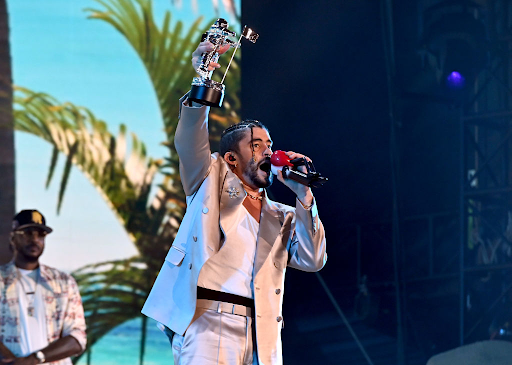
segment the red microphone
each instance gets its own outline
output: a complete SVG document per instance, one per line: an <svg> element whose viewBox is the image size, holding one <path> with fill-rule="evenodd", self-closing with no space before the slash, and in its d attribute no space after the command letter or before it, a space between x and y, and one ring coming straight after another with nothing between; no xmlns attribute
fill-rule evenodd
<svg viewBox="0 0 512 365"><path fill-rule="evenodd" d="M293 167L293 164L291 163L289 158L284 151L279 150L275 150L277 151L274 151L270 158L270 161L272 165L271 169L274 174L277 175L277 171L280 171L285 166Z"/></svg>
<svg viewBox="0 0 512 365"><path fill-rule="evenodd" d="M279 171L281 171L284 178L293 180L303 185L315 187L323 185L328 179L316 172L312 163L304 158L297 158L291 161L284 151L277 150L273 152L270 158L272 173L277 176ZM306 173L297 170L297 167L304 165L306 168Z"/></svg>
<svg viewBox="0 0 512 365"><path fill-rule="evenodd" d="M292 171L292 169L295 165L291 162L289 158L284 151L278 150L273 152L270 158L271 166L271 170L273 174L278 175L278 171L282 171L283 178L287 179L291 179L305 185L308 185L307 175L301 172L297 171Z"/></svg>

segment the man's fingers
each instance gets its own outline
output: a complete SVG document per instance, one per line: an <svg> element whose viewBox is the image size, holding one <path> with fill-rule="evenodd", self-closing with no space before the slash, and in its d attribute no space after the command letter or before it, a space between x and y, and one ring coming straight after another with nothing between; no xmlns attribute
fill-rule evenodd
<svg viewBox="0 0 512 365"><path fill-rule="evenodd" d="M196 49L192 54L192 57L200 56L203 53L211 51L214 47L213 44L207 41L203 42L201 42Z"/></svg>
<svg viewBox="0 0 512 365"><path fill-rule="evenodd" d="M207 41L205 41L200 43L196 49L192 54L192 64L195 70L200 66L202 54L206 52L212 51L214 48L213 44ZM209 71L220 68L220 64L215 62L211 62L208 66ZM219 54L223 54L230 48L229 44L220 47L218 51Z"/></svg>
<svg viewBox="0 0 512 365"><path fill-rule="evenodd" d="M230 45L228 44L225 45L220 47L220 49L218 51L219 54L222 54L228 51L230 47Z"/></svg>
<svg viewBox="0 0 512 365"><path fill-rule="evenodd" d="M197 70L197 69L200 65L200 56L196 56L192 57L192 64L194 69Z"/></svg>
<svg viewBox="0 0 512 365"><path fill-rule="evenodd" d="M198 56L199 56L203 53L208 52L213 50L214 48L213 44L207 41L203 42L201 42L196 49L192 54L193 57ZM230 45L228 44L225 45L220 47L217 52L220 54L226 53L228 49L229 51Z"/></svg>
<svg viewBox="0 0 512 365"><path fill-rule="evenodd" d="M217 68L220 68L220 64L214 62L210 62L208 69L210 71Z"/></svg>
<svg viewBox="0 0 512 365"><path fill-rule="evenodd" d="M312 160L308 157L302 154L297 153L292 151L288 151L286 152L285 152L289 159L292 160L296 158L306 158L307 161L311 162Z"/></svg>
<svg viewBox="0 0 512 365"><path fill-rule="evenodd" d="M284 183L284 178L282 174L282 172L283 171L279 170L277 172L277 178L280 182Z"/></svg>
<svg viewBox="0 0 512 365"><path fill-rule="evenodd" d="M197 70L199 68L200 64L200 57L198 56L192 58L192 64L194 68L195 69ZM217 68L220 68L220 64L219 64L215 62L210 62L208 69L210 71Z"/></svg>

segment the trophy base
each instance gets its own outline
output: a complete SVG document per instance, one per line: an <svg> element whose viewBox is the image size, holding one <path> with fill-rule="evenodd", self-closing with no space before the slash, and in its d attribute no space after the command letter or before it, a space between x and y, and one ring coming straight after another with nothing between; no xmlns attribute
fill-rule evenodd
<svg viewBox="0 0 512 365"><path fill-rule="evenodd" d="M190 100L198 103L204 105L212 107L221 107L224 97L224 88L221 90L216 89L203 85L200 86L196 85L192 85L188 98Z"/></svg>

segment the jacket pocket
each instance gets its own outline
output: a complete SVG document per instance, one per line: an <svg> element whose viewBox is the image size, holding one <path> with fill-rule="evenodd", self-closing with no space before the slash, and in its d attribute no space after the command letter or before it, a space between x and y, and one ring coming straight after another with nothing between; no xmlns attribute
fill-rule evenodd
<svg viewBox="0 0 512 365"><path fill-rule="evenodd" d="M172 264L176 266L180 266L186 253L182 250L172 245L165 259L167 261Z"/></svg>

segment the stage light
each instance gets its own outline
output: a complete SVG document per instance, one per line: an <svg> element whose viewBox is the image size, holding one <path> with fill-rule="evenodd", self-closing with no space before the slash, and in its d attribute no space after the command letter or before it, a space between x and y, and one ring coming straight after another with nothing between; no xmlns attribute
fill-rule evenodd
<svg viewBox="0 0 512 365"><path fill-rule="evenodd" d="M439 84L445 83L446 87L453 89L461 89L472 84L477 75L488 63L488 47L486 26L482 19L484 10L479 4L468 0L448 0L440 1L423 11L423 45L427 55L427 60L431 68L436 71L437 80Z"/></svg>
<svg viewBox="0 0 512 365"><path fill-rule="evenodd" d="M456 71L451 71L446 78L446 83L449 88L454 89L460 89L464 87L465 85L465 78L460 72Z"/></svg>

